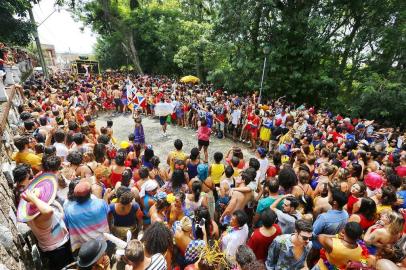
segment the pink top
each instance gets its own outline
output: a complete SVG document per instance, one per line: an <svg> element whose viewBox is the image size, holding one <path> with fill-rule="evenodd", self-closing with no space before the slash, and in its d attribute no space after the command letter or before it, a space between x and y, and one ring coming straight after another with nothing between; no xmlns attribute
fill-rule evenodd
<svg viewBox="0 0 406 270"><path fill-rule="evenodd" d="M206 126L200 126L198 129L198 139L204 141L209 141L211 132L211 128L210 128Z"/></svg>

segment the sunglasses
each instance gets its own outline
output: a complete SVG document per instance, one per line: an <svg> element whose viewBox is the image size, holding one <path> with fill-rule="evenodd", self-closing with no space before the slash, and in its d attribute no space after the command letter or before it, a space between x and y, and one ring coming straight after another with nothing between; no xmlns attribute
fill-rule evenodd
<svg viewBox="0 0 406 270"><path fill-rule="evenodd" d="M311 241L313 237L313 236L308 237L306 236L300 235L301 238L305 241Z"/></svg>

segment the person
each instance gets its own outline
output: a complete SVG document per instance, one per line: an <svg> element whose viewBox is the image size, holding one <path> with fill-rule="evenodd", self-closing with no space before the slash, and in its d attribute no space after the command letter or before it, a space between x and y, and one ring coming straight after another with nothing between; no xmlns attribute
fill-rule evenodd
<svg viewBox="0 0 406 270"><path fill-rule="evenodd" d="M189 178L190 179L192 179L198 175L197 168L200 163L200 152L198 148L192 148L188 159L186 161L186 165Z"/></svg>
<svg viewBox="0 0 406 270"><path fill-rule="evenodd" d="M282 197L283 196L278 193L279 191L279 184L278 180L274 179L273 180L265 182L263 189L264 189L263 196L258 202L254 217L253 218L253 225L255 226L259 224L260 226L260 217L263 211L269 208L278 198ZM279 203L277 206L278 210L283 208L283 202L281 199Z"/></svg>
<svg viewBox="0 0 406 270"><path fill-rule="evenodd" d="M155 202L155 203L151 208L150 207L149 214L151 218L151 224L152 224L156 222L162 222L167 223L169 220L170 206L171 208L170 200L165 192L159 192L154 196Z"/></svg>
<svg viewBox="0 0 406 270"><path fill-rule="evenodd" d="M208 163L208 147L210 142L211 128L208 127L206 119L202 119L199 127L197 132L198 138L198 143L199 150L200 152L203 147L204 156L205 156L204 162Z"/></svg>
<svg viewBox="0 0 406 270"><path fill-rule="evenodd" d="M79 268L79 270L110 270L110 260L106 253L107 245L107 241L98 239L94 239L89 241L88 241L81 246L78 254L77 265Z"/></svg>
<svg viewBox="0 0 406 270"><path fill-rule="evenodd" d="M299 202L297 198L290 194L286 194L279 198L274 201L270 207L276 214L278 219L278 224L281 229L283 234L289 234L294 233L295 229L295 225L296 221L302 218L301 214L297 211L298 205L299 207ZM284 199L283 206L283 211L277 209L277 205Z"/></svg>
<svg viewBox="0 0 406 270"><path fill-rule="evenodd" d="M190 194L186 194L185 202L186 206L186 208L190 210L189 211L193 212L202 205L207 207L207 199L206 195L202 190L202 182L200 181L193 181L191 189L192 193Z"/></svg>
<svg viewBox="0 0 406 270"><path fill-rule="evenodd" d="M351 215L348 221L351 222L355 222L359 223L361 227L364 232L375 223L376 219L377 209L375 201L373 199L366 197L364 197L360 199L360 204L359 208L357 212Z"/></svg>
<svg viewBox="0 0 406 270"><path fill-rule="evenodd" d="M237 210L243 209L253 198L253 192L242 192L234 190L232 193L230 201L226 208L223 212L220 218L220 222L228 226L230 219L230 215ZM241 176L236 179L236 183L239 188L246 188L250 182L254 181L255 173L249 168L242 172Z"/></svg>
<svg viewBox="0 0 406 270"><path fill-rule="evenodd" d="M164 115L166 116L159 116L159 118L160 124L162 128L164 138L165 137L167 137L167 119L168 115ZM159 102L160 104L165 103L165 101L162 97Z"/></svg>
<svg viewBox="0 0 406 270"><path fill-rule="evenodd" d="M167 182L169 177L167 171L163 169L159 168L160 161L159 157L155 156L154 155L151 159L151 163L153 167L149 174L150 179L155 179L161 188Z"/></svg>
<svg viewBox="0 0 406 270"><path fill-rule="evenodd" d="M252 262L256 260L255 254L254 253L252 249L247 245L241 245L237 248L236 255L236 268L240 270L241 269L242 269L248 265Z"/></svg>
<svg viewBox="0 0 406 270"><path fill-rule="evenodd" d="M315 221L313 225L313 236L316 238L313 241L313 249L320 249L321 247L317 241L317 236L320 234L325 234L332 235L336 234L342 230L347 222L349 217L347 212L343 208L347 201L347 197L345 193L337 189L331 189L331 195L329 195L329 203L332 207L332 209L327 211L327 212L319 215Z"/></svg>
<svg viewBox="0 0 406 270"><path fill-rule="evenodd" d="M69 234L64 221L63 220L63 214L53 208L50 204L43 201L31 190L26 190L22 195L22 199L36 207L39 212L32 220L27 221L27 223L37 240L41 255L49 260L49 267L52 269L60 269L69 264L74 260L70 249L69 238ZM53 203L61 207L55 200Z"/></svg>
<svg viewBox="0 0 406 270"><path fill-rule="evenodd" d="M72 201L68 204L64 204L65 221L69 231L72 250L73 252L78 251L82 244L93 239L103 239L103 233L109 233L108 219L109 207L105 201L97 198L91 197L91 187L89 182L85 180L81 180L74 188L74 194L75 201Z"/></svg>
<svg viewBox="0 0 406 270"><path fill-rule="evenodd" d="M172 173L175 169L175 163L177 160L186 161L187 157L186 152L185 154L182 150L183 146L183 142L179 139L174 140L174 144L175 150L170 152L167 158L167 163L170 167L170 172Z"/></svg>
<svg viewBox="0 0 406 270"><path fill-rule="evenodd" d="M257 259L263 262L265 262L267 256L267 252L270 245L274 239L282 233L281 227L277 224L276 225L277 217L276 213L272 210L268 208L261 213L261 217L262 227L255 229L251 236L247 242L247 246L252 249Z"/></svg>
<svg viewBox="0 0 406 270"><path fill-rule="evenodd" d="M28 165L30 165L34 172L35 173L36 173L42 170L41 163L41 157L35 154L31 151L29 146L30 142L30 141L29 137L23 136L17 136L15 137L14 138L14 144L15 146L18 150L18 152L13 154L12 159L18 164L24 163Z"/></svg>
<svg viewBox="0 0 406 270"><path fill-rule="evenodd" d="M221 247L223 251L226 255L229 261L234 262L237 249L239 246L245 243L248 237L248 227L247 223L248 221L248 217L246 213L242 210L237 210L233 212L230 222L230 227L222 234L221 239Z"/></svg>
<svg viewBox="0 0 406 270"><path fill-rule="evenodd" d="M16 206L18 206L20 199L21 194L24 192L26 188L29 184L31 179L32 179L33 175L32 171L29 165L22 163L24 164L19 164L14 168L12 173L15 184L14 187L14 192L16 200Z"/></svg>
<svg viewBox="0 0 406 270"><path fill-rule="evenodd" d="M215 162L215 163L210 165L209 168L209 175L211 179L216 187L220 187L220 181L224 173L225 169L225 165L221 163L221 162L223 158L223 154L220 152L215 152L213 157Z"/></svg>
<svg viewBox="0 0 406 270"><path fill-rule="evenodd" d="M302 219L295 221L295 234L284 234L275 238L269 248L267 258L265 264L267 270L301 270L305 265L307 256L311 250L312 244L310 240L312 237L312 227L311 222Z"/></svg>
<svg viewBox="0 0 406 270"><path fill-rule="evenodd" d="M151 224L151 220L149 212L151 207L155 204L154 195L157 193L158 189L158 185L156 181L148 179L142 186L139 194L141 199L141 204L143 212L143 222L144 228L146 228Z"/></svg>
<svg viewBox="0 0 406 270"><path fill-rule="evenodd" d="M173 234L164 224L159 222L155 222L150 226L146 229L141 239L144 246L144 252L146 257L150 258L150 262L148 266L143 270L164 270L168 269L167 265L171 265L171 257L173 246Z"/></svg>
<svg viewBox="0 0 406 270"><path fill-rule="evenodd" d="M137 236L137 233L140 228L142 212L137 202L133 202L134 196L130 189L121 185L117 190L116 193L117 202L109 204L109 223L112 224L111 229L112 233L117 237L125 241L127 237L127 231L131 232L133 238Z"/></svg>
<svg viewBox="0 0 406 270"><path fill-rule="evenodd" d="M145 256L143 242L134 239L129 241L125 249L124 257L124 261L125 261L127 265L125 270L137 270L152 269L161 270L165 269L166 265L164 263L164 258L160 253L156 254L151 257Z"/></svg>
<svg viewBox="0 0 406 270"><path fill-rule="evenodd" d="M379 222L369 228L366 232L364 236L364 240L368 248L368 250L371 255L375 255L379 249L383 249L388 246L393 245L401 236L403 231L404 223L404 219L402 215L397 212L391 211L382 213Z"/></svg>
<svg viewBox="0 0 406 270"><path fill-rule="evenodd" d="M362 233L362 229L359 223L353 222L348 222L345 226L343 235L341 238L333 235L328 235L322 234L318 235L318 241L324 249L321 252L321 257L315 267L312 268L315 270L326 270L331 269L332 266L337 268L342 269L346 268L348 262L361 262L362 259L367 259L367 255L362 256L363 248L357 242L361 237Z"/></svg>
<svg viewBox="0 0 406 270"><path fill-rule="evenodd" d="M174 234L174 242L179 252L176 260L178 264L182 267L187 266L185 265L191 264L197 261L198 257L198 252L195 251L202 249L206 244L207 240L207 236L204 225L201 227L203 231L203 235L204 239L194 239L192 232L193 227L192 220L188 217L184 216L180 221L175 222L173 226Z"/></svg>
<svg viewBox="0 0 406 270"><path fill-rule="evenodd" d="M133 115L134 123L135 121L134 134L134 138L133 143L138 144L142 147L141 148L145 145L145 139L144 128L142 124L142 121L141 116L139 110L134 109Z"/></svg>

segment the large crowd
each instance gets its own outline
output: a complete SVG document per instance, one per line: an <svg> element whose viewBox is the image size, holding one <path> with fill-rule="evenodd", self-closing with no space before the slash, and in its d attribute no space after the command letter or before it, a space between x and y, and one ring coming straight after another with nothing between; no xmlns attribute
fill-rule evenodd
<svg viewBox="0 0 406 270"><path fill-rule="evenodd" d="M406 244L404 215L406 206L406 134L398 128L383 127L371 120L349 118L304 105L296 106L283 99L259 101L255 93L240 96L205 84L187 84L162 76L140 76L112 72L96 76L79 77L66 73L56 73L48 81L37 74L21 85L25 103L19 107L20 133L13 141L16 150L12 157L17 164L13 171L18 221L27 223L37 240L41 255L50 269L197 269L201 270L224 269L322 269L406 269ZM143 125L144 117L157 117L162 127L162 139L167 141L167 127L196 129L196 146L188 153L184 152L181 138L173 138L173 148L168 156L156 156L153 151L161 146L149 144ZM115 115L123 114L135 120L127 141L116 141L112 120L97 128L94 120L100 113ZM210 140L215 136L219 139L233 140L235 146L226 153L216 151ZM169 104L174 111L166 115L155 113ZM242 154L249 147L255 157L249 159ZM132 88L138 95L129 96Z"/></svg>

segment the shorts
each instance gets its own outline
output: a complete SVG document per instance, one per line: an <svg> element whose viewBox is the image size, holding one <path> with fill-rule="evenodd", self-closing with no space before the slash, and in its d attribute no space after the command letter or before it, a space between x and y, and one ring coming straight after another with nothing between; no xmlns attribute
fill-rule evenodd
<svg viewBox="0 0 406 270"><path fill-rule="evenodd" d="M209 146L209 141L199 140L198 141L198 146L200 147L204 147L202 146L207 147Z"/></svg>
<svg viewBox="0 0 406 270"><path fill-rule="evenodd" d="M121 99L117 98L116 99L115 97L114 102L116 106L121 106Z"/></svg>
<svg viewBox="0 0 406 270"><path fill-rule="evenodd" d="M162 126L166 124L166 120L167 116L161 116L159 117L160 125L162 125Z"/></svg>

